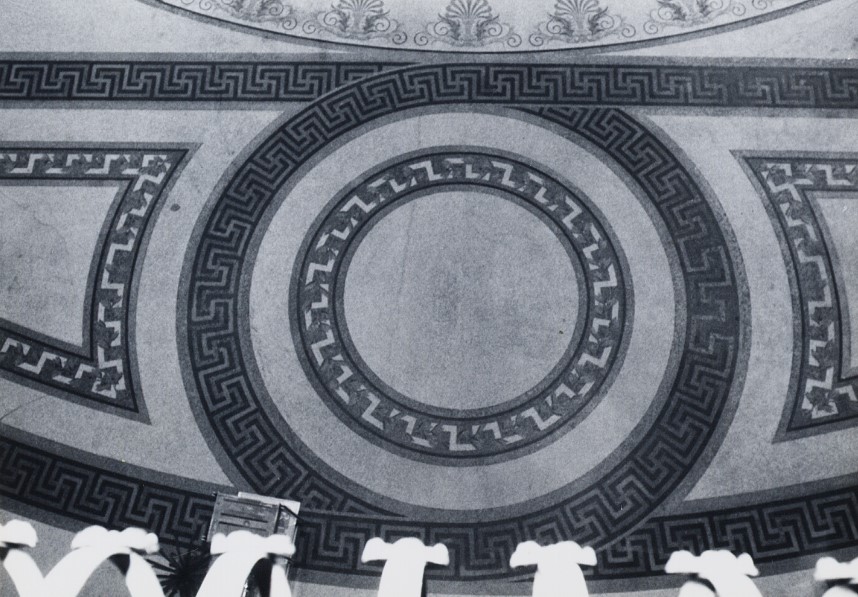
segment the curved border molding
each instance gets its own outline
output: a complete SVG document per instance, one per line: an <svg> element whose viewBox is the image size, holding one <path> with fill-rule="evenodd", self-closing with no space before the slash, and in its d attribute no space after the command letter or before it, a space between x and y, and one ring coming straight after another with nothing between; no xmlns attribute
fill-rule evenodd
<svg viewBox="0 0 858 597"><path fill-rule="evenodd" d="M150 482L162 475L127 465L122 468L88 463L57 446L50 449L30 445L34 438L12 439L14 432L2 425L0 436L0 494L6 498L5 507L10 511L36 509L60 517L61 526L77 530L95 524L119 529L137 525L156 533L163 543L186 547L199 544L205 534L214 506L214 488L195 481ZM653 518L613 545L599 550L598 566L586 573L596 579L609 580L661 575L669 554L676 550L727 549L749 553L765 572L768 566L817 553L858 546L858 484L816 483L806 495L766 500L750 500L746 505L722 509L706 509ZM359 516L302 509L297 538L296 564L300 573L306 571L377 576L378 569L363 565L351 570L329 564L339 559L357 562L361 551L351 535ZM317 565L312 557L321 550L329 563ZM331 533L322 539L318 531L323 524ZM398 526L393 518L388 522L394 533Z"/></svg>

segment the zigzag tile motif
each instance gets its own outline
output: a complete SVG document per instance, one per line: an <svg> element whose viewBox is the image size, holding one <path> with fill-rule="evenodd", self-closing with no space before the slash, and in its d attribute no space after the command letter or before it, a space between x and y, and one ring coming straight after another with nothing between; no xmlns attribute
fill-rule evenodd
<svg viewBox="0 0 858 597"><path fill-rule="evenodd" d="M105 405L135 413L140 411L141 399L135 389L128 345L130 298L135 266L139 259L142 240L165 189L187 155L185 150L89 149L0 149L0 179L20 181L37 180L68 180L117 181L127 185L117 209L111 214L106 236L98 250L93 289L88 290L89 320L89 355L71 352L47 341L42 341L0 319L0 370L62 391L57 395L74 398L96 408Z"/></svg>
<svg viewBox="0 0 858 597"><path fill-rule="evenodd" d="M437 104L473 102L524 108L532 100L559 104L531 112L594 144L638 183L663 219L678 256L687 296L685 343L679 370L656 418L626 457L603 472L597 482L552 503L507 520L456 525L418 517L403 518L395 527L404 533L442 538L456 555L455 566L438 573L461 579L491 578L508 572L495 547L550 533L599 546L609 544L645 520L688 473L712 436L727 401L739 351L738 287L726 241L716 218L694 180L674 155L643 125L620 110L570 107L584 91L563 76L573 71L565 67L456 65L413 67L365 80L325 97L294 117L268 138L228 184L207 221L190 269L187 338L192 378L207 421L231 461L256 491L301 500L320 487L345 503L355 499L346 489L336 486L283 439L276 420L270 419L248 374L240 336L239 285L251 236L276 192L304 161L332 140L362 124L400 110ZM689 87L680 77L671 89L673 97L685 97ZM622 68L597 67L626 82ZM307 553L308 561L321 567L323 553ZM367 518L366 525L378 530L389 522ZM335 565L351 571L358 562L340 560Z"/></svg>
<svg viewBox="0 0 858 597"><path fill-rule="evenodd" d="M782 433L825 431L832 423L858 425L858 377L843 371L843 335L842 299L836 288L836 274L826 236L820 223L820 214L809 194L815 191L858 192L858 159L823 159L747 157L746 161L757 178L770 207L768 211L773 224L784 241L784 256L786 267L794 271L795 295L798 301L796 317L802 321L802 331L794 340L802 355L797 379L791 386L791 396L786 403Z"/></svg>
<svg viewBox="0 0 858 597"><path fill-rule="evenodd" d="M677 65L530 65L526 73L517 65L474 65L457 67L455 77L434 90L436 102L461 99L455 88L477 83L480 97L541 103L572 102L582 105L653 105L719 107L769 107L858 109L858 70L851 68L768 67L758 66L724 67ZM164 62L12 61L0 61L0 100L97 100L242 102L247 101L310 101L345 84L405 65L400 63L340 63ZM417 81L401 79L399 84L409 86Z"/></svg>
<svg viewBox="0 0 858 597"><path fill-rule="evenodd" d="M292 313L296 343L305 347L300 361L331 409L347 423L357 422L384 446L387 441L423 457L471 458L508 453L547 437L555 437L575 426L576 416L600 392L616 358L625 328L626 296L619 257L601 221L574 192L542 172L522 162L492 154L458 152L426 153L366 175L363 181L346 192L336 206L332 206L320 228L308 237ZM377 213L420 189L439 189L452 183L507 192L538 210L576 253L587 297L583 339L542 391L519 397L483 413L457 416L410 401L368 373L368 366L356 357L356 348L345 340L344 315L339 313L347 268L343 261L357 237L382 216Z"/></svg>
<svg viewBox="0 0 858 597"><path fill-rule="evenodd" d="M621 579L661 574L670 552L683 548L698 552L707 549L724 548L751 553L757 563L765 564L856 545L858 537L858 485L831 489L820 489L808 495L715 511L703 511L653 518L611 546L598 550L598 566L587 573L598 579ZM186 546L197 544L205 534L215 501L212 493L143 481L144 474L130 470L118 472L91 465L16 441L0 437L0 494L9 500L61 516L76 528L96 524L119 529L137 525L155 532L164 543ZM479 578L515 578L522 575L505 569L516 541L526 538L553 541L567 536L568 529L559 528L549 516L542 526L516 536L497 531L484 533L477 544L469 526L417 527L393 517L371 517L357 513L336 513L302 507L297 539L297 563L301 568L321 572L378 575L378 569L358 563L364 542L374 536L384 536L388 541L403 536L417 536L428 542L442 541L450 547L452 561L471 558L474 550L484 554L481 563L484 569L495 573ZM445 569L433 569L428 573L435 578L444 577Z"/></svg>

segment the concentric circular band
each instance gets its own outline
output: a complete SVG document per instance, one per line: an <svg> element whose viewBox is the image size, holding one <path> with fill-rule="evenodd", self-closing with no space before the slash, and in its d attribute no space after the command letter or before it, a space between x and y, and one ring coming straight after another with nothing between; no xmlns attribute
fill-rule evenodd
<svg viewBox="0 0 858 597"><path fill-rule="evenodd" d="M296 342L303 347L303 366L332 410L350 419L366 432L412 452L454 458L474 458L505 453L524 447L562 430L568 430L586 404L598 396L618 354L624 328L626 311L623 276L619 257L604 226L583 200L555 179L531 166L506 156L467 152L443 152L416 155L368 175L358 184L350 188L329 209L318 226L309 236L293 277L296 290L291 307ZM341 297L349 255L365 230L390 210L418 193L442 190L455 185L482 188L512 195L541 214L572 248L584 281L583 337L543 383L522 395L492 408L457 412L413 401L382 383L355 351L344 327Z"/></svg>
<svg viewBox="0 0 858 597"><path fill-rule="evenodd" d="M363 570L358 559L362 544L373 536L409 535L449 545L454 565L435 572L436 576L459 580L500 578L510 574L506 564L511 548L522 540L563 538L603 547L649 517L680 484L702 454L727 406L740 352L739 284L724 230L698 184L679 159L645 125L621 110L575 107L575 82L563 77L534 79L526 65L418 65L366 79L321 98L277 129L239 168L200 227L200 239L188 264L187 339L189 394L199 402L203 420L242 480L259 492L301 500L303 523L301 534L303 566L319 572L354 574ZM522 505L514 515L476 512L472 519L450 518L428 510L396 513L398 505L359 497L352 486L305 455L283 435L284 421L263 403L267 400L251 372L253 357L243 336L241 290L253 237L279 190L309 159L334 140L376 120L404 110L467 102L519 108L565 135L582 140L616 168L649 202L666 229L665 239L677 256L675 270L682 276L685 311L676 371L657 407L628 438L626 455L596 468L579 489Z"/></svg>

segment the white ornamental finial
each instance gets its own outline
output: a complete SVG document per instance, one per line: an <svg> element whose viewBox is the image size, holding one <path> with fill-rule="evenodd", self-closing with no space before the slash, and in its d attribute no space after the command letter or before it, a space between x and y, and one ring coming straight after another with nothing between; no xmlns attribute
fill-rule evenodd
<svg viewBox="0 0 858 597"><path fill-rule="evenodd" d="M270 597L291 597L291 593L282 559L290 557L295 554L295 546L291 539L284 535L275 535L263 537L244 530L239 530L226 535L219 533L213 537L210 548L212 555L220 555L212 566L198 592L196 597L240 597L243 593L245 582L256 564L263 560L271 560Z"/></svg>
<svg viewBox="0 0 858 597"><path fill-rule="evenodd" d="M553 545L541 546L533 541L526 541L519 544L510 559L510 566L514 568L525 566L537 566L533 586L533 597L588 597L588 590L580 565L594 566L598 563L593 547L582 547L573 541L565 541Z"/></svg>
<svg viewBox="0 0 858 597"><path fill-rule="evenodd" d="M37 540L36 531L30 523L18 520L12 520L5 524L0 524L0 548L19 547L17 546L35 547Z"/></svg>
<svg viewBox="0 0 858 597"><path fill-rule="evenodd" d="M378 537L369 540L365 546L361 559L364 563L372 561L385 561L378 592L378 597L421 597L425 566L429 563L445 566L449 565L449 554L445 545L439 543L429 547L417 538L403 538L390 545Z"/></svg>
<svg viewBox="0 0 858 597"><path fill-rule="evenodd" d="M128 528L122 531L108 530L99 526L91 526L76 534L71 543L72 549L93 548L114 550L118 553L124 551L130 552L132 551L144 554L151 554L158 551L158 539L156 535L139 528Z"/></svg>
<svg viewBox="0 0 858 597"><path fill-rule="evenodd" d="M30 523L16 520L12 520L5 524L0 524L0 560L20 597L39 597L46 594L43 587L44 581L40 570L32 558L24 549L35 547L37 540L36 531Z"/></svg>
<svg viewBox="0 0 858 597"><path fill-rule="evenodd" d="M745 553L737 557L727 550L716 550L704 551L699 557L685 550L675 552L671 555L665 567L665 572L669 574L688 574L697 577L689 580L680 592L681 597L711 596L730 597L737 595L744 597L763 597L750 578L759 574L750 555ZM714 592L702 583L698 579L709 582L714 588Z"/></svg>
<svg viewBox="0 0 858 597"><path fill-rule="evenodd" d="M840 562L831 557L822 557L817 562L815 570L814 577L817 580L836 584L825 592L823 597L854 597L858 596L858 557L849 562Z"/></svg>
<svg viewBox="0 0 858 597"><path fill-rule="evenodd" d="M295 552L295 545L289 537L284 535L273 535L266 537L260 536L244 530L240 530L231 533L227 536L221 533L216 534L213 538L210 547L210 552L213 556L230 552L255 550L274 556L291 557Z"/></svg>
<svg viewBox="0 0 858 597"><path fill-rule="evenodd" d="M108 530L99 526L91 526L76 534L72 541L71 546L73 551L63 558L45 577L45 594L54 597L74 597L79 594L86 582L97 568L106 561L113 561L124 574L126 587L132 597L163 597L163 592L157 577L149 564L140 554L154 554L158 549L158 540L156 535L139 528L129 528L122 531Z"/></svg>

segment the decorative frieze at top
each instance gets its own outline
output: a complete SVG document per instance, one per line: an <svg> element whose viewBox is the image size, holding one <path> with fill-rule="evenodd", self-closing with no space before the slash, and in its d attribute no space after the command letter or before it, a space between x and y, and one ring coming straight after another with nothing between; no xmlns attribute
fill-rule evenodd
<svg viewBox="0 0 858 597"><path fill-rule="evenodd" d="M653 41L729 25L744 25L763 17L779 16L808 2L804 0L642 0L638 2L621 2L617 0L537 0L530 2L515 0L431 0L416 2L405 0L159 0L164 4L222 21L273 33L321 41L376 47L461 52L503 52L587 48Z"/></svg>

